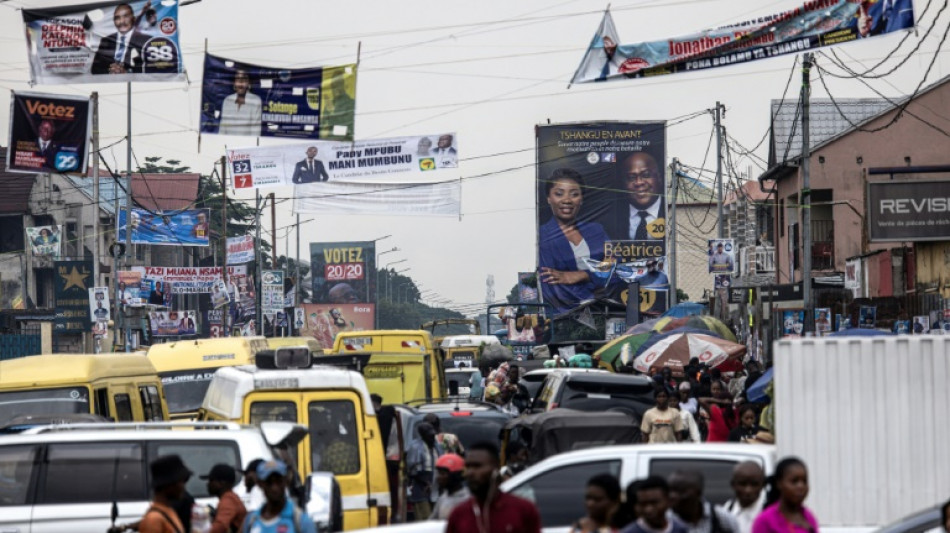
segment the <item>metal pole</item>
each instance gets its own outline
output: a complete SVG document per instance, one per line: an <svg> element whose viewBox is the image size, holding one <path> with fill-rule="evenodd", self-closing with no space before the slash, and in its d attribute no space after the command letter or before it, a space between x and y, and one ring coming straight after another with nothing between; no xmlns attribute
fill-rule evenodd
<svg viewBox="0 0 950 533"><path fill-rule="evenodd" d="M725 238L724 225L723 198L722 156L721 119L721 113L722 105L717 100L715 111L716 145L717 143L716 171L718 210L718 238L722 239Z"/></svg>
<svg viewBox="0 0 950 533"><path fill-rule="evenodd" d="M227 244L227 228L228 224L227 203L227 160L226 156L222 156L220 161L221 165L221 172L220 179L222 190L222 234L219 241L224 243L223 247L224 263L222 270L222 277L227 291L228 277Z"/></svg>
<svg viewBox="0 0 950 533"><path fill-rule="evenodd" d="M255 282L256 292L257 326L254 333L261 334L263 331L263 318L261 304L262 304L261 295L261 274L262 270L261 237L261 205L262 199L259 190L255 188L256 204L255 216L256 218L256 265L257 269Z"/></svg>
<svg viewBox="0 0 950 533"><path fill-rule="evenodd" d="M295 306L299 306L299 302L301 290L300 259L300 216L298 212L296 216L296 255L295 266L294 289L294 298L293 302ZM291 331L293 331L293 325L289 316L288 319L288 324L290 324Z"/></svg>
<svg viewBox="0 0 950 533"><path fill-rule="evenodd" d="M127 82L127 170L126 219L126 258L125 263L128 270L131 266L132 247L131 242L132 198L132 149L131 145L132 141L132 105L131 82ZM131 352L131 333L130 322L127 316L123 320L125 327L125 346L126 352Z"/></svg>
<svg viewBox="0 0 950 533"><path fill-rule="evenodd" d="M812 244L810 202L810 134L809 130L810 96L810 70L814 54L805 53L802 65L802 87L801 91L802 105L802 160L801 164L802 176L802 187L800 203L802 210L802 222L803 226L802 237L803 241L802 246L803 253L802 270L803 296L803 304L805 314L804 333L813 331L811 316L812 306L811 284L812 266Z"/></svg>
<svg viewBox="0 0 950 533"><path fill-rule="evenodd" d="M100 264L100 221L99 212L100 208L99 203L101 199L100 191L99 162L98 92L93 92L91 96L92 114L92 153L93 195L94 199L93 206L93 249L94 263L93 267L94 281L94 286L99 286Z"/></svg>
<svg viewBox="0 0 950 533"><path fill-rule="evenodd" d="M677 257L677 237L676 214L676 207L678 200L679 164L678 159L674 158L671 165L672 169L672 200L670 204L670 220L667 226L670 234L670 254L665 264L669 266L669 274L670 286L669 290L670 298L670 303L674 306L678 304L677 289L677 264L669 259Z"/></svg>

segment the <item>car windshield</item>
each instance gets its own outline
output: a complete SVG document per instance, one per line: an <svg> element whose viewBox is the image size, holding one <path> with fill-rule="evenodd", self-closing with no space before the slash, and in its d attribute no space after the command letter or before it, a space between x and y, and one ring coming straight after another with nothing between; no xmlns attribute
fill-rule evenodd
<svg viewBox="0 0 950 533"><path fill-rule="evenodd" d="M445 376L448 382L454 382L458 383L460 387L469 387L470 383L471 377L477 370L471 370L473 371L461 372L446 372Z"/></svg>
<svg viewBox="0 0 950 533"><path fill-rule="evenodd" d="M197 411L201 406L206 392L216 369L199 369L168 372L162 373L161 378L169 413L181 413Z"/></svg>
<svg viewBox="0 0 950 533"><path fill-rule="evenodd" d="M483 441L498 443L501 430L510 417L502 413L492 413L488 415L482 415L454 416L449 413L439 413L442 432L456 435L464 447ZM415 415L410 422L410 434L413 440L418 439L417 427L423 420L424 415Z"/></svg>
<svg viewBox="0 0 950 533"><path fill-rule="evenodd" d="M559 403L559 407L588 411L598 411L612 409L627 412L639 418L654 405L653 391L652 386L648 384L642 385L638 383L569 380L565 385Z"/></svg>
<svg viewBox="0 0 950 533"><path fill-rule="evenodd" d="M59 414L90 413L89 394L87 387L66 387L68 388L42 389L6 392L0 393L0 423L20 415L50 415Z"/></svg>

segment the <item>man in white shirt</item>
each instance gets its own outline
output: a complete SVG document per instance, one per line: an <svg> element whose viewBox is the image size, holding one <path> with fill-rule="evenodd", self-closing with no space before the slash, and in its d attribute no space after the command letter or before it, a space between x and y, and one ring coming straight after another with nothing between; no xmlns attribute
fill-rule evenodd
<svg viewBox="0 0 950 533"><path fill-rule="evenodd" d="M753 523L758 514L762 511L764 500L765 475L762 466L753 461L747 461L738 464L734 467L731 484L735 497L725 504L725 509L735 517L739 530L735 533L751 533Z"/></svg>
<svg viewBox="0 0 950 533"><path fill-rule="evenodd" d="M236 69L233 85L235 92L225 98L222 104L218 134L236 135L259 136L261 131L262 109L262 100L250 91L251 84L247 71L240 69Z"/></svg>
<svg viewBox="0 0 950 533"><path fill-rule="evenodd" d="M114 10L113 21L117 32L104 37L97 48L91 69L91 74L121 74L133 72L141 72L144 58L142 52L143 47L149 37L134 29L136 17L129 3L123 3L116 6Z"/></svg>
<svg viewBox="0 0 950 533"><path fill-rule="evenodd" d="M620 168L621 184L627 192L628 209L625 213L625 225L628 229L624 237L633 240L662 240L665 236L665 225L653 223L659 219L665 219L664 190L664 178L653 156L645 152L637 152L625 159Z"/></svg>

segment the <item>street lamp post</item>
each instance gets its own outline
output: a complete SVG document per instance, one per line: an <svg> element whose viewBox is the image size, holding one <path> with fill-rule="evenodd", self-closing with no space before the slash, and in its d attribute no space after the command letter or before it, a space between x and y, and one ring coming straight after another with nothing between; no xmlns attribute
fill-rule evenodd
<svg viewBox="0 0 950 533"><path fill-rule="evenodd" d="M392 249L380 252L376 254L374 266L376 279L375 290L375 299L377 307L377 311L375 314L375 328L379 330L379 314L378 310L379 300L379 292L380 279L379 275L381 270L379 267L379 257L388 253L400 251L400 248L394 246ZM387 235L376 240L382 240L391 236Z"/></svg>
<svg viewBox="0 0 950 533"><path fill-rule="evenodd" d="M391 274L387 271L386 291L387 301L392 301L391 296ZM402 263L407 261L407 259L402 259L397 261L391 262L386 264L384 270L388 271L390 266L397 264ZM397 272L393 272L392 276L393 275Z"/></svg>

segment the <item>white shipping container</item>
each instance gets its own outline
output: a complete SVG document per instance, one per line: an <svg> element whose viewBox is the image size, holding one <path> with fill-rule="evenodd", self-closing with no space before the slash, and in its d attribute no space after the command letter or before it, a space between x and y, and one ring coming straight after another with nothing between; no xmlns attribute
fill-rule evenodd
<svg viewBox="0 0 950 533"><path fill-rule="evenodd" d="M809 470L810 493L806 502L824 528L872 528L881 526L913 512L946 501L950 496L950 336L907 335L888 337L809 338L777 341L774 346L775 423L778 458L794 455L804 460Z"/></svg>

